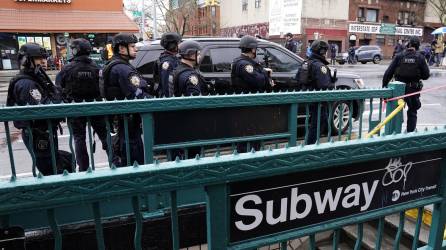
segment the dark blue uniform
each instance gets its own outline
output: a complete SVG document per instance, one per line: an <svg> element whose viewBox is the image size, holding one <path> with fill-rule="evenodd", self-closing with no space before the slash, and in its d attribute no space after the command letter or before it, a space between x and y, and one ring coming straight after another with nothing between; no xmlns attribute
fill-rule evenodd
<svg viewBox="0 0 446 250"><path fill-rule="evenodd" d="M184 95L185 96L206 95L208 94L207 85L207 81L202 77L200 73L193 68L188 65L184 63L180 62L180 63L173 73L173 84L175 88L175 96L180 96Z"/></svg>
<svg viewBox="0 0 446 250"><path fill-rule="evenodd" d="M236 58L233 62L231 66L231 77L232 85L236 93L248 93L263 92L271 89L271 79L268 74L268 73L259 63L245 55L241 55L240 57Z"/></svg>
<svg viewBox="0 0 446 250"><path fill-rule="evenodd" d="M104 70L104 85L107 99L116 99L121 100L125 98L130 99L140 99L153 97L147 92L148 84L128 61L123 60L118 57L114 57L112 61L108 64ZM128 157L126 153L124 123L123 119L119 119L118 128L118 135L119 143L117 152L115 152L120 158L120 160L115 159L114 162L117 166L127 166L127 157L130 159L130 164L132 164L136 161L140 164L144 164L144 149L142 139L141 118L139 114L132 114L128 116L128 126L130 153Z"/></svg>
<svg viewBox="0 0 446 250"><path fill-rule="evenodd" d="M319 54L312 53L309 60L308 75L308 83L300 83L307 86L309 86L308 89L317 90L323 90L330 89L334 88L334 84L331 75L330 69L327 65L330 63L323 57L318 55ZM318 109L318 104L310 104L310 125L307 144L313 144L317 141ZM324 131L326 129L328 120L328 111L326 105L322 104L321 106L320 121L320 131ZM300 79L299 75L302 71L299 71L296 78Z"/></svg>
<svg viewBox="0 0 446 250"><path fill-rule="evenodd" d="M298 52L297 51L298 46L298 42L293 39L286 41L285 45L285 49L286 48L294 53Z"/></svg>
<svg viewBox="0 0 446 250"><path fill-rule="evenodd" d="M74 58L69 64L65 65L56 77L56 85L63 89L64 100L68 102L75 101L75 102L90 101L100 99L99 86L99 68L87 55L83 55ZM75 151L77 164L79 165L79 171L87 171L89 164L89 160L86 143L86 133L87 117L76 117L69 120L72 126L75 145ZM107 132L104 117L100 116L90 117L91 125L101 141L103 150L107 150Z"/></svg>
<svg viewBox="0 0 446 250"><path fill-rule="evenodd" d="M422 90L422 84L420 80L427 80L430 75L429 67L428 66L423 55L411 48L408 48L405 52L397 54L386 71L383 78L383 87L386 87L393 77L398 81L404 82L406 84L405 93L408 94ZM407 132L412 132L415 130L417 121L417 110L421 108L420 95L411 96L404 99L408 106L407 117Z"/></svg>
<svg viewBox="0 0 446 250"><path fill-rule="evenodd" d="M169 97L174 95L173 90L173 86L169 86L169 84L172 85L172 79L168 78L173 76L172 75L173 70L175 70L179 63L179 59L175 55L168 51L164 51L160 56L157 62L156 61L155 77L154 77L159 84L158 89L158 95L161 97L166 96L164 97Z"/></svg>
<svg viewBox="0 0 446 250"><path fill-rule="evenodd" d="M22 106L27 105L32 105L56 103L60 103L62 101L60 92L53 84L49 82L48 77L45 73L40 72L36 74L33 70L22 70L15 78L11 80L8 91L7 105L10 106L17 105ZM22 129L22 138L29 152L33 152L36 158L36 166L43 175L49 175L53 174L51 158L51 150L49 138L49 132L48 125L46 120L36 120L32 121L18 121L14 122L14 126L19 129ZM57 152L58 148L57 131L58 121L52 121L52 126L55 152ZM28 125L31 130L33 141L32 146L30 142L30 135L27 129Z"/></svg>

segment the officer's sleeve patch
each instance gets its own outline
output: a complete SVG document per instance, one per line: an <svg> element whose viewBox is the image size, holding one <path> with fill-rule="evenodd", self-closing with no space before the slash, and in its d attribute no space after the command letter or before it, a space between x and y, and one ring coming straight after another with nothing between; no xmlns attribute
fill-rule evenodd
<svg viewBox="0 0 446 250"><path fill-rule="evenodd" d="M141 80L139 76L135 74L131 74L133 75L130 75L129 80L132 85L138 88L140 85Z"/></svg>
<svg viewBox="0 0 446 250"><path fill-rule="evenodd" d="M253 74L254 68L252 65L248 64L249 65L246 65L244 69L245 69L245 71L251 74L252 72Z"/></svg>
<svg viewBox="0 0 446 250"><path fill-rule="evenodd" d="M39 90L37 89L32 89L31 91L30 89L30 94L32 98L38 102L40 102L42 98L42 96Z"/></svg>
<svg viewBox="0 0 446 250"><path fill-rule="evenodd" d="M321 66L321 71L323 74L327 74L327 68L325 66Z"/></svg>
<svg viewBox="0 0 446 250"><path fill-rule="evenodd" d="M167 61L162 64L162 69L167 70L168 70L170 65L169 62L167 62Z"/></svg>
<svg viewBox="0 0 446 250"><path fill-rule="evenodd" d="M192 75L189 77L189 81L195 86L197 85L199 81L197 76L196 75Z"/></svg>

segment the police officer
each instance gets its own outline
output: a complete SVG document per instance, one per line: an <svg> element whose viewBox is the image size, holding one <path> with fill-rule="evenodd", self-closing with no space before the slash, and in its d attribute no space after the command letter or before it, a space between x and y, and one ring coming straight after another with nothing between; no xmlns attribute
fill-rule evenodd
<svg viewBox="0 0 446 250"><path fill-rule="evenodd" d="M272 70L268 68L264 68L255 60L257 53L258 42L256 38L248 35L241 37L240 41L239 46L241 50L241 56L235 59L234 60L231 66L231 80L235 93L248 93L263 92L267 90L271 90L274 85L274 81L271 78Z"/></svg>
<svg viewBox="0 0 446 250"><path fill-rule="evenodd" d="M90 42L85 39L81 38L72 41L70 46L73 56L70 63L64 66L56 78L56 85L62 88L62 94L65 102L76 102L100 100L99 83L99 68L89 57L92 49ZM76 161L79 166L79 172L88 170L89 160L86 143L86 131L87 117L78 117L70 119L72 125L75 144ZM90 117L92 127L100 139L104 150L107 150L107 134L105 122L103 117Z"/></svg>
<svg viewBox="0 0 446 250"><path fill-rule="evenodd" d="M291 52L296 53L298 48L298 43L293 38L293 34L291 33L287 33L285 37L286 39L285 48L291 51Z"/></svg>
<svg viewBox="0 0 446 250"><path fill-rule="evenodd" d="M169 86L169 82L172 84L172 79L169 81L169 77L172 77L172 73L174 69L178 66L179 60L176 56L178 52L178 45L181 40L181 36L174 32L163 33L160 43L165 50L166 51L162 52L158 60L156 61L154 71L154 76L155 82L159 84L158 87L158 97L168 97L173 96L173 86Z"/></svg>
<svg viewBox="0 0 446 250"><path fill-rule="evenodd" d="M177 68L174 70L173 74L174 96L180 96L203 95L207 95L209 92L210 84L207 82L196 68L198 66L200 59L200 52L202 48L200 44L195 41L190 40L182 42L179 46L179 53L181 57L181 60Z"/></svg>
<svg viewBox="0 0 446 250"><path fill-rule="evenodd" d="M328 67L329 63L326 59L326 54L329 49L329 46L327 42L319 40L315 40L311 45L311 54L308 61L304 62L302 66L299 70L296 77L303 90L325 90L334 88L334 83L337 79L332 78L330 68ZM318 109L318 104L310 104L310 115L311 119L308 137L307 144L313 144L317 141ZM320 122L320 131L324 131L327 125L327 118L328 114L326 105L321 105Z"/></svg>
<svg viewBox="0 0 446 250"><path fill-rule="evenodd" d="M9 106L20 105L18 106L58 103L62 101L60 92L45 72L44 67L46 66L47 54L45 49L34 43L28 43L20 47L18 58L18 62L20 66L20 71L10 82L8 90L7 105ZM56 153L58 151L57 128L60 121L51 121L52 134L49 133L49 127L46 120L35 120L33 121L15 121L14 126L19 129L22 129L22 138L30 154L34 154L36 158L36 168L44 175L49 175L53 174L51 158L51 151L50 136L52 136L54 141L54 148Z"/></svg>
<svg viewBox="0 0 446 250"><path fill-rule="evenodd" d="M409 39L407 47L408 47L405 51L396 55L386 71L383 78L383 87L387 87L393 77L398 81L404 82L406 84L405 93L408 94L416 92L421 90L423 86L421 80L426 80L429 78L430 74L429 68L422 54L418 51L420 44L419 38L414 36ZM417 117L417 110L421 107L420 96L419 94L405 98L404 99L408 106L407 117L407 132L412 132L416 129Z"/></svg>
<svg viewBox="0 0 446 250"><path fill-rule="evenodd" d="M104 90L103 91L107 100L137 99L148 98L153 97L149 94L150 87L137 71L136 68L131 65L129 61L136 58L137 48L136 49L137 38L131 34L120 33L113 37L113 56L111 61L107 63L103 71ZM128 129L130 152L130 156L127 156L126 152L124 123L123 119L118 119L118 152L114 152L120 157L120 160L115 159L114 161L117 166L126 166L129 159L131 165L136 161L140 164L144 163L143 143L141 137L142 132L141 125L141 119L139 114L132 114L128 116Z"/></svg>

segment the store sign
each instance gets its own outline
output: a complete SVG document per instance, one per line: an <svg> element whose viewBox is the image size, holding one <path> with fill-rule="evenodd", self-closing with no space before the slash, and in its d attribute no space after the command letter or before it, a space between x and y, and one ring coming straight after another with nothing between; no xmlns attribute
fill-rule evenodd
<svg viewBox="0 0 446 250"><path fill-rule="evenodd" d="M43 3L60 4L71 4L73 0L15 0L15 2L19 2L34 3Z"/></svg>
<svg viewBox="0 0 446 250"><path fill-rule="evenodd" d="M394 35L396 31L396 25L392 24L383 24L381 25L380 34L387 35Z"/></svg>
<svg viewBox="0 0 446 250"><path fill-rule="evenodd" d="M423 36L423 30L422 28L418 28L400 27L396 27L396 30L395 35L413 36Z"/></svg>
<svg viewBox="0 0 446 250"><path fill-rule="evenodd" d="M362 33L375 34L379 34L380 32L381 27L380 25L376 25L358 24L350 24L349 27L349 32L352 33Z"/></svg>
<svg viewBox="0 0 446 250"><path fill-rule="evenodd" d="M340 167L327 168L310 171L239 182L230 184L230 242L237 242L293 229L293 230L331 220L372 211L437 195L440 189L441 164L446 151L435 151L431 152L353 164Z"/></svg>
<svg viewBox="0 0 446 250"><path fill-rule="evenodd" d="M352 41L356 41L357 40L357 36L353 34L349 36L349 40Z"/></svg>
<svg viewBox="0 0 446 250"><path fill-rule="evenodd" d="M302 0L270 0L269 25L269 35L282 35L290 32L294 34L301 34L301 28L302 6Z"/></svg>

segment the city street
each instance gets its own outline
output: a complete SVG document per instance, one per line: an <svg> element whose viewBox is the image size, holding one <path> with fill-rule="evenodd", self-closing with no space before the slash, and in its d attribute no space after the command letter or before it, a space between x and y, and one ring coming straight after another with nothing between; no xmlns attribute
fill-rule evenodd
<svg viewBox="0 0 446 250"><path fill-rule="evenodd" d="M446 113L442 110L446 105L446 88L423 94L421 98L422 107L419 111L418 125L418 129L430 128L446 125ZM363 79L367 88L377 88L381 87L382 77L389 63L384 62L383 64L376 65L369 63L365 65L361 64L351 65L335 65L339 72L347 72L360 75ZM18 131L10 123L14 141L13 146L15 162L17 168L17 172L21 175L30 175L31 165L31 159L25 147ZM6 176L10 175L10 166L5 134L3 124L0 129L0 176ZM424 82L424 90L442 85L446 85L446 70L438 68L431 68L431 78ZM102 167L108 166L107 157L101 147L100 141L96 139L97 142L95 158L95 166ZM69 151L69 134L65 127L64 135L59 135L59 143L60 149ZM368 124L370 109L369 100L366 100L365 107L365 111L363 115L363 134L368 131ZM4 83L0 88L0 105L4 105L6 100L6 95L7 87ZM373 119L377 120L379 112L379 100L374 100L373 105ZM353 131L357 136L358 132L358 122L356 122Z"/></svg>

